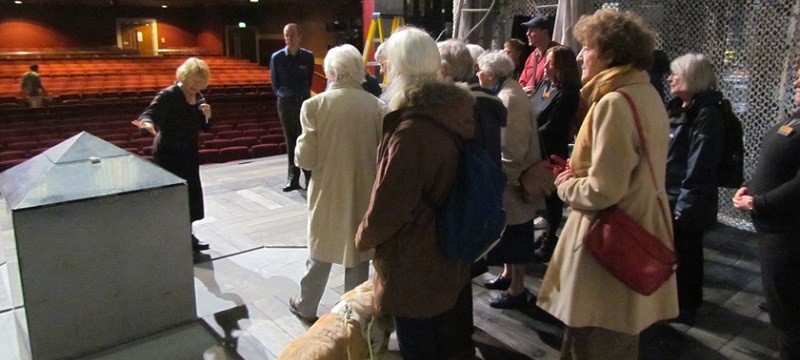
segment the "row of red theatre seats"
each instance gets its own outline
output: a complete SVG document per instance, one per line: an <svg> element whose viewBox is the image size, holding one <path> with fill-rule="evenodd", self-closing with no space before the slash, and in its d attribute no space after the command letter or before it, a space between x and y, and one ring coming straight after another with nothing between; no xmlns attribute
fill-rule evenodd
<svg viewBox="0 0 800 360"><path fill-rule="evenodd" d="M162 82L121 84L117 83L84 83L78 82L66 84L46 84L49 96L58 97L77 94L87 98L122 97L140 97L145 96L152 97L159 91L172 83L173 80ZM225 82L217 82L215 88L220 90L211 90L216 94L258 94L260 85L263 89L264 79L231 79ZM19 85L12 84L0 85L0 96L20 98L22 94Z"/></svg>
<svg viewBox="0 0 800 360"><path fill-rule="evenodd" d="M286 153L286 143L278 144L257 144L249 147L243 146L234 146L218 149L212 148L199 150L199 156L200 164L207 164L220 163L272 156ZM10 152L0 152L0 173L29 159L29 157L21 157L15 156ZM152 155L143 155L134 151L136 149L124 149L127 151L140 156L145 159L152 161L153 159Z"/></svg>
<svg viewBox="0 0 800 360"><path fill-rule="evenodd" d="M247 136L243 136L230 139L219 138L215 139L199 140L199 145L200 149L221 149L231 147L245 147L249 148L256 145L265 144L277 144L286 143L282 134L268 134L260 137ZM64 140L61 139L48 139L50 140L32 141L24 141L5 144L0 148L0 159L7 160L14 158L30 158L58 144ZM153 138L149 137L142 137L130 139L126 139L113 135L104 136L104 140L128 151L143 155L152 155L153 142ZM207 135L213 134L203 133Z"/></svg>
<svg viewBox="0 0 800 360"><path fill-rule="evenodd" d="M88 75L103 75L124 74L164 72L174 74L176 68L185 61L186 57L132 57L128 58L106 59L71 59L43 60L36 62L39 66L42 75L56 76L71 75L83 76ZM209 66L213 72L223 72L244 69L249 70L263 68L258 65L247 60L222 57L201 57ZM0 76L20 76L29 69L31 61L9 60L0 60Z"/></svg>
<svg viewBox="0 0 800 360"><path fill-rule="evenodd" d="M51 146L72 136L84 130L109 142L118 141L144 142L148 141L152 142L152 137L142 137L141 133L130 124L108 125L108 129L103 130L81 129L66 126L62 127L40 127L38 132L31 131L24 128L12 128L0 130L0 151L9 148L12 144L29 143L38 143L43 146ZM201 144L207 141L216 139L229 140L240 138L272 139L268 137L272 135L282 136L283 131L279 123L251 123L238 125L245 130L236 129L236 125L220 125L216 127L212 127L212 131L199 133L199 137ZM18 146L30 148L29 144Z"/></svg>

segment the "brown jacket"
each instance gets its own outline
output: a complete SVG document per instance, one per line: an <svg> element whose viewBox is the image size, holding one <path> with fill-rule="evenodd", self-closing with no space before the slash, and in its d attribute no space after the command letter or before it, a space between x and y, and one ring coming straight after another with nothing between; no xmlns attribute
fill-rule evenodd
<svg viewBox="0 0 800 360"><path fill-rule="evenodd" d="M359 227L355 240L357 248L363 250L375 248L374 265L377 274L374 281L376 302L379 311L389 315L413 318L429 318L453 308L458 293L468 282L470 270L470 263L446 260L442 257L435 227L435 204L443 202L446 194L455 177L460 154L452 132L465 139L472 138L474 133L472 97L469 92L454 85L437 82L426 82L406 91L406 104L384 117L383 136L378 152L378 171L367 212Z"/></svg>

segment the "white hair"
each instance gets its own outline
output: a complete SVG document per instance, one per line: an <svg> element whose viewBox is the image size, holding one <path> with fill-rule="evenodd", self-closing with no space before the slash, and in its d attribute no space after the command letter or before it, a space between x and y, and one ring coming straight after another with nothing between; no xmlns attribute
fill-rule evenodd
<svg viewBox="0 0 800 360"><path fill-rule="evenodd" d="M489 72L498 77L499 78L506 78L511 75L515 68L513 61L505 52L501 50L489 51L482 54L477 60L478 66L480 70Z"/></svg>
<svg viewBox="0 0 800 360"><path fill-rule="evenodd" d="M386 43L382 43L377 46L377 47L374 53L374 59L379 62L383 60L385 60L386 56L385 52L385 48L384 44Z"/></svg>
<svg viewBox="0 0 800 360"><path fill-rule="evenodd" d="M485 52L485 49L479 45L475 44L466 44L467 47L472 57L474 62L477 62L478 57Z"/></svg>
<svg viewBox="0 0 800 360"><path fill-rule="evenodd" d="M441 65L442 70L447 76L451 77L454 81L465 82L469 81L475 74L474 69L475 62L471 54L467 45L462 40L456 39L451 39L437 43L442 60Z"/></svg>
<svg viewBox="0 0 800 360"><path fill-rule="evenodd" d="M394 110L402 107L405 102L405 90L410 86L422 82L438 78L441 61L439 51L433 38L427 33L417 28L411 27L404 27L393 34L385 43L390 83L381 98L388 104L390 109Z"/></svg>
<svg viewBox="0 0 800 360"><path fill-rule="evenodd" d="M687 85L689 92L693 95L709 89L716 90L718 81L712 64L705 55L697 53L688 53L677 58L671 62L670 69L672 73L682 75Z"/></svg>
<svg viewBox="0 0 800 360"><path fill-rule="evenodd" d="M341 83L348 82L358 84L364 83L364 70L362 64L362 60L360 52L353 46L349 44L346 44L332 48L328 52L323 63L323 67L326 77L333 83Z"/></svg>

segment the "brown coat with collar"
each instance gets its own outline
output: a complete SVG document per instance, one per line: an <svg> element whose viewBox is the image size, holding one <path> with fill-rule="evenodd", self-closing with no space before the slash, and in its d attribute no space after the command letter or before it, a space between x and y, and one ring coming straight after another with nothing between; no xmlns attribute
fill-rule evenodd
<svg viewBox="0 0 800 360"><path fill-rule="evenodd" d="M374 280L376 304L380 312L394 316L414 318L427 318L443 313L454 306L458 293L468 282L470 270L470 263L447 260L442 257L436 232L435 219L435 203L441 203L455 177L460 154L452 132L465 139L474 137L473 98L469 92L454 85L437 82L425 82L405 91L406 104L384 117L384 133L378 152L378 171L369 207L356 235L356 245L360 250L375 249L374 265L377 274Z"/></svg>

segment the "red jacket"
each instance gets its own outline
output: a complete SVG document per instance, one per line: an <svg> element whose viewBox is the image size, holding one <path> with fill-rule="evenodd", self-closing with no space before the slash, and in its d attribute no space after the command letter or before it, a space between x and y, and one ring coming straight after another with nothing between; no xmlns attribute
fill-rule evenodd
<svg viewBox="0 0 800 360"><path fill-rule="evenodd" d="M542 82L545 62L544 59L546 52L542 53L536 47L527 58L522 72L518 80L521 87L532 86L535 88ZM552 41L548 44L547 49L560 45L559 43ZM539 56L539 60L538 64L535 64L536 57ZM533 77L534 83L530 82Z"/></svg>

